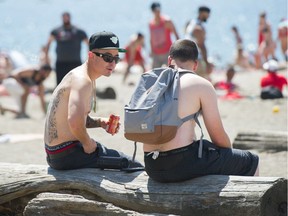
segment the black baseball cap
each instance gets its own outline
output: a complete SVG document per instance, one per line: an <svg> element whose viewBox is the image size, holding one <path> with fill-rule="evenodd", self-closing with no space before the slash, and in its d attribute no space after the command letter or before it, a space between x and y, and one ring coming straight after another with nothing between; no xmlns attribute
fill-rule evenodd
<svg viewBox="0 0 288 216"><path fill-rule="evenodd" d="M122 48L119 48L119 40L117 36L113 33L111 32L104 31L95 33L90 37L89 42L89 49L90 51L94 49L116 49L120 52L126 52L126 50Z"/></svg>

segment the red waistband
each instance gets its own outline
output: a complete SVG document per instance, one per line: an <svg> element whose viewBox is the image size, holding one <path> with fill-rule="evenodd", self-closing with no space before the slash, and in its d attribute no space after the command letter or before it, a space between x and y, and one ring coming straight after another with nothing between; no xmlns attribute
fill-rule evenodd
<svg viewBox="0 0 288 216"><path fill-rule="evenodd" d="M58 147L60 148L53 150L49 150L49 148L48 150L49 146L47 148L47 145L45 145L45 149L47 154L57 154L62 152L68 149L75 147L78 142L79 144L79 141L71 141L71 143L70 141L68 145L68 142L60 144L61 145L57 145L57 147ZM63 147L60 146L62 145ZM55 146L51 146L54 147L55 147Z"/></svg>

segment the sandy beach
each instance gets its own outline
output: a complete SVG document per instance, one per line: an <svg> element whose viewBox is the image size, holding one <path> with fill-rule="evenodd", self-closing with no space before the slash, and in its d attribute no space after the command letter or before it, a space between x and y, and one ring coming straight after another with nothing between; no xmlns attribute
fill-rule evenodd
<svg viewBox="0 0 288 216"><path fill-rule="evenodd" d="M240 94L244 96L242 99L228 100L221 99L221 92L219 92L219 107L224 126L232 142L239 132L246 131L287 131L287 87L285 90L285 99L277 100L266 100L264 101L259 98L259 87L260 77L266 72L260 71L238 72L234 79L234 83L238 85ZM45 116L40 107L40 102L37 96L31 94L28 99L27 110L30 119L14 119L14 115L10 113L6 113L0 116L0 134L2 134L0 141L0 162L4 162L28 164L46 164L43 139L43 135ZM112 113L119 114L123 125L124 113L124 106L129 100L135 86L122 84L123 73L115 72L110 78L104 77L99 79L96 83L98 89L103 89L110 86L116 90L116 99L98 99L97 106L97 116L107 117ZM260 156L260 176L268 176L287 177L287 151L277 152L259 152L256 150L252 150ZM89 132L94 139L107 146L124 152L127 154L132 155L134 149L133 142L127 141L124 137L123 126L119 133L114 136L107 134L104 130L98 129L89 129ZM13 106L14 102L9 96L0 96L0 104L5 105ZM225 74L222 72L214 72L212 76L213 82L225 79ZM55 78L53 73L45 83L46 88L53 88L55 84ZM140 73L133 73L128 78L128 82L137 83ZM138 143L137 159L143 162L142 146ZM279 112L273 112L273 106L278 106ZM287 76L286 69L279 72ZM204 130L205 138L209 139L208 133ZM50 94L46 94L46 99L49 100Z"/></svg>

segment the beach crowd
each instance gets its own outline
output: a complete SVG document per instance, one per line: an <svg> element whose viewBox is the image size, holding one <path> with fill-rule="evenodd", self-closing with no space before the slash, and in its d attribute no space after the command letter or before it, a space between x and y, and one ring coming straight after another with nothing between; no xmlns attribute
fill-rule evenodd
<svg viewBox="0 0 288 216"><path fill-rule="evenodd" d="M71 14L68 12L63 12L62 17L62 25L53 29L48 38L47 44L41 47L39 55L39 64L35 66L31 66L23 54L14 50L8 51L0 51L0 95L4 96L9 95L15 98L16 106L12 106L0 103L0 113L10 112L15 113L15 118L25 118L29 117L26 113L25 109L29 93L35 92L39 95L44 113L46 112L44 100L45 89L42 83L49 75L51 71L56 71L56 86L60 83L62 79L68 72L82 63L80 55L82 43L88 46L88 37L84 29L74 26L71 22ZM286 84L285 78L281 77L279 82L277 72L279 65L278 58L275 53L278 46L281 50L282 58L288 61L288 51L287 47L288 23L287 18L280 19L278 26L271 26L266 12L259 13L258 21L258 34L257 49L252 52L246 49L245 50L243 38L240 32L241 26L231 26L231 31L235 38L235 57L233 61L225 66L226 75L226 79L222 81L213 82L211 75L215 67L214 63L209 58L209 48L206 43L206 37L205 22L208 21L211 9L205 6L198 7L198 14L186 24L184 38L190 39L196 42L199 52L197 74L212 82L217 89L226 90L228 95L240 96L235 91L236 87L233 82L233 77L240 71L251 71L257 69L262 69L267 71L267 65L269 60L274 60L273 73L270 73L270 82L276 82L276 86L281 92ZM157 67L167 66L167 59L172 42L180 38L177 28L167 14L162 14L160 3L154 2L150 7L153 17L147 24L149 27L150 35L145 35L141 32L136 32L132 34L130 40L125 46L126 52L120 62L124 65L123 78L123 84L127 84L127 79L133 68L136 65L140 66L140 71L144 72ZM52 65L49 55L49 51L50 45L55 41L57 45L56 50L56 62ZM145 37L149 37L150 45L150 52L149 56L145 55L146 52L144 43ZM273 38L272 29L277 27L277 38ZM270 83L264 85L263 81L259 88L267 87ZM266 68L262 67L266 62Z"/></svg>
<svg viewBox="0 0 288 216"><path fill-rule="evenodd" d="M109 134L113 135L119 132L120 123L112 121L118 116L102 117L89 114L93 112L97 114L96 80L101 77L108 77L117 70L117 63L124 65L122 85L136 85L128 82L133 67L137 65L140 69L139 76L153 69L170 68L178 72L186 72L179 76L179 100L177 97L177 110L182 122L177 129L173 138L159 143L150 141L142 142L143 146L145 169L149 176L158 182L176 182L210 174L237 175L244 175L249 176L258 175L259 157L250 151L234 149L228 135L223 126L217 102L217 90L225 91L224 97L231 99L239 99L243 98L233 80L237 73L251 73L255 70L263 70L263 76L259 84L259 97L264 100L288 97L282 92L287 84L287 78L278 72L282 67L286 68L288 59L287 39L288 33L287 19L283 18L277 27L278 31L278 38L273 38L272 27L265 12L259 13L259 21L257 49L252 53L245 49L240 26L232 25L231 30L235 40L235 59L224 68L225 80L215 82L211 76L215 70L215 64L209 57L209 48L206 41L207 35L205 23L209 20L212 9L206 6L199 6L196 16L186 23L184 37L180 38L177 28L168 15L162 13L162 6L159 2L155 2L150 5L152 17L147 24L149 28L149 35L145 35L141 32L133 33L128 43L121 48L120 43L121 39L115 33L104 30L88 36L86 31L74 25L71 20L72 15L66 11L62 13L62 24L52 29L48 36L47 43L41 47L39 54L39 61L37 65L30 65L22 54L15 51L0 52L0 97L12 97L15 102L14 106L0 103L0 114L5 115L9 112L13 113L16 119L30 118L26 111L29 95L33 94L38 96L45 117L44 142L47 162L50 167L60 170L87 168L125 169L127 171L135 171L144 170L144 166L138 161L117 150L108 148L100 142L93 139L88 132L87 128L97 128L105 130ZM211 141L203 139L203 134L200 139L196 139L195 125L199 125L198 116L202 117ZM55 73L56 80L53 89L45 89L44 82L51 74ZM52 42L56 44L56 61L52 63L50 57L50 50ZM147 36L150 42L150 53L148 57L143 54L146 48L144 43ZM86 61L82 62L81 57L81 51L83 44L88 49ZM279 57L275 55L278 43L286 65L279 61ZM46 100L46 93L51 95L49 104ZM120 59L119 53L125 53ZM114 130L109 129L114 123ZM147 93L154 90L150 88Z"/></svg>

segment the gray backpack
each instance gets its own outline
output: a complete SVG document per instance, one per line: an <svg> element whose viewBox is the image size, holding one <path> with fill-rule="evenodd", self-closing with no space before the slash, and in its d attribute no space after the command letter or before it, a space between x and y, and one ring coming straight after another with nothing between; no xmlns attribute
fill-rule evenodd
<svg viewBox="0 0 288 216"><path fill-rule="evenodd" d="M181 119L178 115L178 100L180 80L181 73L194 73L191 71L182 71L180 72L171 68L157 68L143 74L134 92L128 105L125 105L124 128L124 136L129 140L151 144L161 144L169 141L175 137L177 130L184 122L194 118L197 124L201 127L197 117L199 116L200 110L196 113L189 115ZM203 132L201 128L201 138L199 152L199 157L201 157Z"/></svg>

